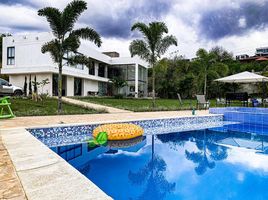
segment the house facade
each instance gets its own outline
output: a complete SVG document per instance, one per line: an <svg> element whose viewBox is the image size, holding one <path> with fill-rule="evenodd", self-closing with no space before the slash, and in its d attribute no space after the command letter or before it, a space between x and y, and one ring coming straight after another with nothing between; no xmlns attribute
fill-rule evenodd
<svg viewBox="0 0 268 200"><path fill-rule="evenodd" d="M148 93L147 89L148 85L148 64L137 57L122 57L116 52L100 52L82 43L79 52L92 59L90 67L79 65L72 66L67 64L67 62L63 64L63 96L86 96L92 94L97 94L101 96L111 95L114 93L112 85L109 81L111 78L120 77L127 81L128 85L120 89L120 93L126 96L141 97L146 97ZM57 86L58 68L51 58L49 53L44 54L40 51L43 44L51 40L53 37L51 33L40 33L21 36L11 36L3 38L2 55L2 67L1 74L5 74L9 76L9 81L10 83L23 88L25 80L26 78L28 83L36 77L37 83L47 79L49 83L42 88L39 88L39 93L46 93L52 96L57 94Z"/></svg>

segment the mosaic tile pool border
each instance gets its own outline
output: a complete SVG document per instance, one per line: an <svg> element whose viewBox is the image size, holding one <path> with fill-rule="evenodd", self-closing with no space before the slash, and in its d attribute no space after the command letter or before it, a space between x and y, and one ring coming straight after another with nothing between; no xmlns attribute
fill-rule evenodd
<svg viewBox="0 0 268 200"><path fill-rule="evenodd" d="M127 121L123 123L131 123L136 124L140 126L144 129L146 135L155 134L155 133L159 134L184 131L192 130L209 128L210 127L221 126L223 122L223 115L215 115L211 116L198 116L177 118L159 119L146 120L134 121ZM80 143L92 137L91 134L94 129L101 124L89 124L87 125L80 125L68 126L52 127L44 128L26 129L38 139L50 147L55 146L63 146L61 145ZM103 124L107 123L102 123Z"/></svg>

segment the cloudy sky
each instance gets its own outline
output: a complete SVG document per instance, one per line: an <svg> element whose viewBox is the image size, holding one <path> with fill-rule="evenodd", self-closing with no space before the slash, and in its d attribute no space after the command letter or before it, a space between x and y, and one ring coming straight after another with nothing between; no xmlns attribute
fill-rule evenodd
<svg viewBox="0 0 268 200"><path fill-rule="evenodd" d="M168 57L172 51L179 51L179 54L184 55L189 58L194 57L197 49L202 47L208 49L216 45L222 46L236 55L245 53L253 55L256 47L268 46L268 0L87 0L88 4L88 10L84 12L78 22L77 27L89 26L93 28L101 34L103 42L101 49L103 51L117 50L123 56L129 56L128 48L130 41L137 37L137 34L131 33L130 28L133 23L138 21L147 22L155 20L163 21L168 25L169 33L175 35L178 40L178 47L172 47L167 54ZM25 34L33 32L37 32L50 31L45 19L37 15L37 10L46 6L54 6L62 9L70 0L0 0L0 32L4 33L19 34Z"/></svg>

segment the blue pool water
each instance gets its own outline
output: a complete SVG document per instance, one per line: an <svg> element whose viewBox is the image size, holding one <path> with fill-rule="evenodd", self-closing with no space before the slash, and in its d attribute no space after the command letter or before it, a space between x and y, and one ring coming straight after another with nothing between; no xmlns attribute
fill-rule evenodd
<svg viewBox="0 0 268 200"><path fill-rule="evenodd" d="M49 147L52 149L114 199L123 200L134 200L138 199L151 200L160 200L164 199L171 200L206 200L211 199L215 200L232 199L252 200L255 199L262 200L268 199L268 127L249 124L224 124L221 126L216 126L210 128L180 132L165 133L161 132L155 132L133 140L120 142L110 142L105 146L89 147L87 143L74 141L76 143L69 145L61 145Z"/></svg>

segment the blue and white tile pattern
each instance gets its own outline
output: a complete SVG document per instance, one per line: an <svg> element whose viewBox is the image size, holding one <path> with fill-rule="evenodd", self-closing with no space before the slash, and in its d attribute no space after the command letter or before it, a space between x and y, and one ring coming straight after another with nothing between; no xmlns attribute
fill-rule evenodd
<svg viewBox="0 0 268 200"><path fill-rule="evenodd" d="M158 119L148 120L125 122L126 123L132 123L141 126L144 130L145 135L157 134L161 134L173 132L189 131L191 130L204 129L214 127L218 127L224 125L223 119L223 115L216 115L214 116L210 116L188 117L180 118ZM28 129L28 131L45 144L50 147L63 145L80 143L85 141L92 137L92 133L95 128L101 124L96 124L92 125L67 126L44 128Z"/></svg>

